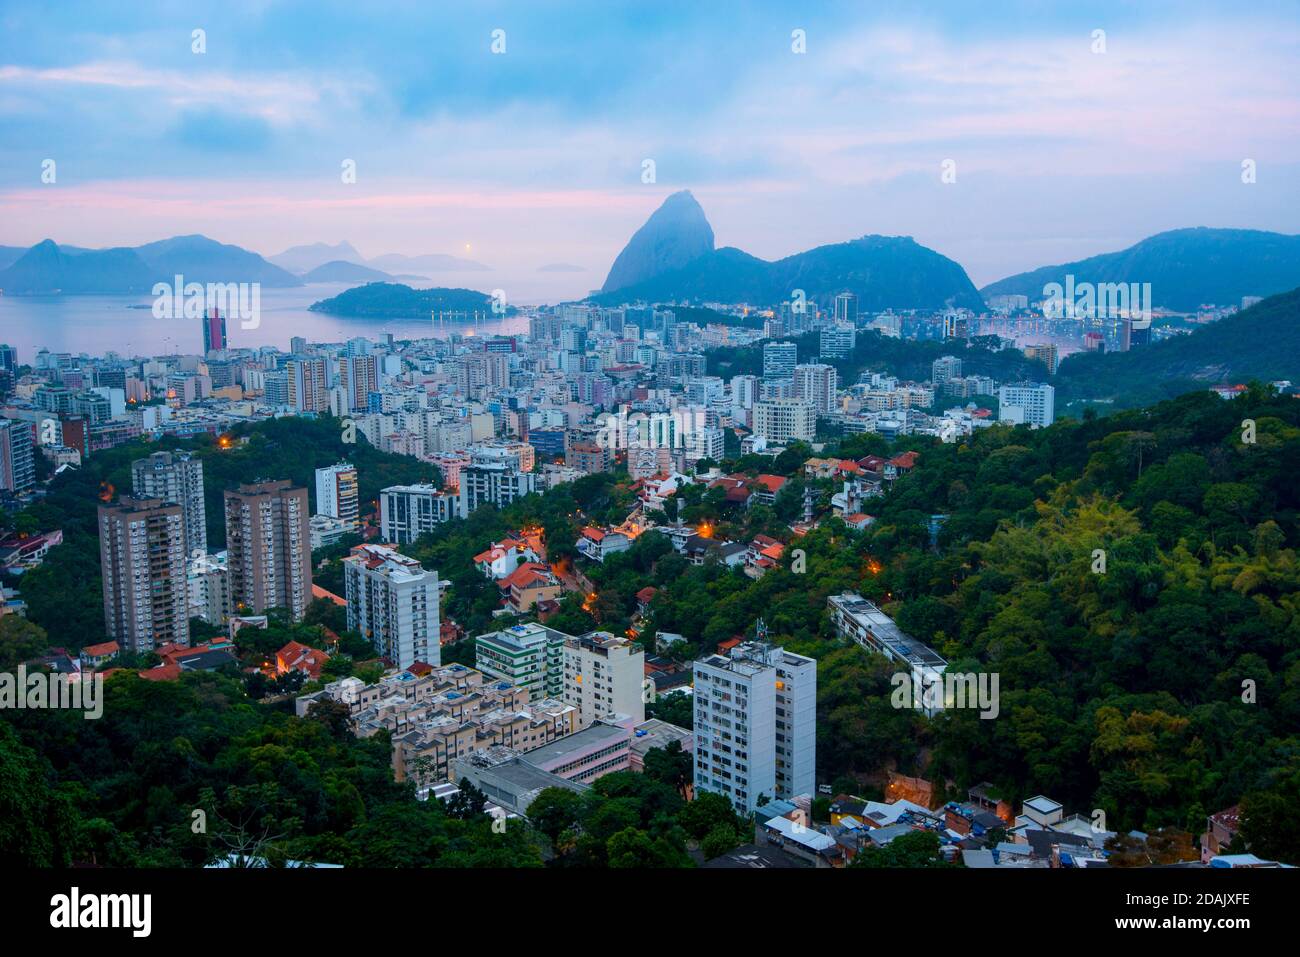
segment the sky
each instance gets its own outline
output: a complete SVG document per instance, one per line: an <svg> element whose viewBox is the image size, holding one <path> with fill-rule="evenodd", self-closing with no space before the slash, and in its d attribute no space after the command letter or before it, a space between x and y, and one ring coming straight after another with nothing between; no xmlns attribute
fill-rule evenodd
<svg viewBox="0 0 1300 957"><path fill-rule="evenodd" d="M960 262L978 286L1030 268L1120 249L1161 230L1198 225L1300 232L1300 2L1168 3L745 3L711 2L475 3L107 2L46 5L0 0L0 245L29 245L46 238L83 247L130 245L196 232L269 255L301 243L349 241L365 255L447 253L489 264L476 285L515 284L512 301L576 296L599 286L622 245L668 194L690 188L710 219L718 243L770 259L867 234L906 235ZM1241 181L1245 160L1254 162L1255 183ZM347 160L355 162L355 182L342 182ZM194 30L204 30L205 51L195 52ZM56 181L41 181L51 158Z"/></svg>

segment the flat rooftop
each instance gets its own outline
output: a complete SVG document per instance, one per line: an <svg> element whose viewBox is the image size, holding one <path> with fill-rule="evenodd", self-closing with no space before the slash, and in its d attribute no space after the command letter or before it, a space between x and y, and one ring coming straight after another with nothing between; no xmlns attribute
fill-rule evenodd
<svg viewBox="0 0 1300 957"><path fill-rule="evenodd" d="M873 603L857 595L847 593L830 597L829 601L856 620L887 655L917 666L939 668L947 665L947 661L930 647L902 631L892 619Z"/></svg>

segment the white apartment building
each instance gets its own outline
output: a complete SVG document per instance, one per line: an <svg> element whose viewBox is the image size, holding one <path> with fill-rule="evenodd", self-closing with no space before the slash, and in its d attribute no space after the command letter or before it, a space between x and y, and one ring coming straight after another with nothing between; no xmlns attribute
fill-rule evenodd
<svg viewBox="0 0 1300 957"><path fill-rule="evenodd" d="M440 647L439 580L436 572L425 570L418 561L403 555L387 545L365 544L356 547L344 563L345 595L347 603L347 625L371 641L377 652L400 668L408 668L417 661L437 666L441 663Z"/></svg>
<svg viewBox="0 0 1300 957"><path fill-rule="evenodd" d="M820 333L820 355L824 358L848 358L854 350L856 335L855 329L852 325L842 324L837 324L828 328L822 329Z"/></svg>
<svg viewBox="0 0 1300 957"><path fill-rule="evenodd" d="M753 434L764 438L769 445L783 445L793 441L810 441L815 437L817 412L813 403L803 399L780 398L761 401L755 404Z"/></svg>
<svg viewBox="0 0 1300 957"><path fill-rule="evenodd" d="M359 499L357 471L350 463L340 463L315 470L316 500L316 513L339 520L354 527L358 524L359 512Z"/></svg>
<svg viewBox="0 0 1300 957"><path fill-rule="evenodd" d="M1015 424L1026 424L1038 427L1046 427L1054 423L1054 388L1050 385L1038 383L1020 383L1000 386L998 393L1000 421Z"/></svg>
<svg viewBox="0 0 1300 957"><path fill-rule="evenodd" d="M737 809L747 814L758 806L760 797L786 799L816 792L816 660L761 642L749 642L733 648L729 656L716 654L695 663L695 788L725 794Z"/></svg>
<svg viewBox="0 0 1300 957"><path fill-rule="evenodd" d="M412 542L438 525L464 515L459 510L459 499L455 493L441 491L431 484L389 486L382 490L379 497L382 541L400 545Z"/></svg>
<svg viewBox="0 0 1300 957"><path fill-rule="evenodd" d="M562 697L564 690L564 645L571 636L537 623L525 623L500 631L477 636L475 640L476 668L483 673L509 682L528 691L531 700Z"/></svg>
<svg viewBox="0 0 1300 957"><path fill-rule="evenodd" d="M883 655L907 669L913 686L918 689L917 700L925 702L925 714L932 718L942 707L942 694L937 700L931 698L930 690L942 684L948 661L931 648L900 629L894 621L877 606L856 593L846 592L827 597L837 634L849 638L865 649Z"/></svg>
<svg viewBox="0 0 1300 957"><path fill-rule="evenodd" d="M644 720L643 684L645 680L643 648L633 641L604 632L593 632L579 637L565 639L563 653L564 681L563 702L578 709L580 727L587 727L597 720L618 714L631 716L637 725Z"/></svg>
<svg viewBox="0 0 1300 957"><path fill-rule="evenodd" d="M459 491L459 515L466 516L483 504L502 506L539 490L536 473L523 472L509 463L472 460L471 465L461 469Z"/></svg>
<svg viewBox="0 0 1300 957"><path fill-rule="evenodd" d="M726 796L738 811L748 814L758 806L760 796L774 797L776 793L776 670L767 662L716 654L696 662L694 668L694 787L696 792L711 791Z"/></svg>
<svg viewBox="0 0 1300 957"><path fill-rule="evenodd" d="M793 375L794 369L797 362L797 348L794 342L774 342L763 345L763 379L790 379Z"/></svg>

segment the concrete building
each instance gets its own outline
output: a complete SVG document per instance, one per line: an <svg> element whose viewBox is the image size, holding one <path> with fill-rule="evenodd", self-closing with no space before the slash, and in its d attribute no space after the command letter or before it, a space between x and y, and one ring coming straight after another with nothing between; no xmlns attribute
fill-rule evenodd
<svg viewBox="0 0 1300 957"><path fill-rule="evenodd" d="M258 614L269 608L287 608L295 621L301 619L311 598L312 576L308 498L307 488L293 486L288 479L241 485L225 494L225 517L232 614Z"/></svg>
<svg viewBox="0 0 1300 957"><path fill-rule="evenodd" d="M521 754L522 760L529 765L567 780L587 784L606 774L630 770L632 732L624 715L623 722L599 721L583 729Z"/></svg>
<svg viewBox="0 0 1300 957"><path fill-rule="evenodd" d="M728 655L716 654L695 663L695 788L725 794L740 811L748 813L758 806L760 797L787 799L814 792L816 748L816 661L757 640L736 646Z"/></svg>
<svg viewBox="0 0 1300 957"><path fill-rule="evenodd" d="M484 673L507 681L528 691L532 698L552 697L561 698L564 693L564 645L569 636L536 623L524 623L504 630L481 635L476 638L476 667Z"/></svg>
<svg viewBox="0 0 1300 957"><path fill-rule="evenodd" d="M316 500L316 513L336 519L355 527L359 520L359 497L357 471L351 464L343 462L315 470Z"/></svg>
<svg viewBox="0 0 1300 957"><path fill-rule="evenodd" d="M130 652L145 652L169 643L185 646L189 645L189 607L186 570L184 518L182 506L155 498L143 500L124 496L115 504L98 506L98 516L103 598L106 634Z"/></svg>
<svg viewBox="0 0 1300 957"><path fill-rule="evenodd" d="M797 348L794 342L768 342L763 347L763 379L792 379L797 361Z"/></svg>
<svg viewBox="0 0 1300 957"><path fill-rule="evenodd" d="M523 472L511 464L504 462L477 461L461 470L458 507L460 515L467 516L481 505L488 504L503 506L538 490L538 477L535 473Z"/></svg>
<svg viewBox="0 0 1300 957"><path fill-rule="evenodd" d="M763 438L771 445L784 445L794 441L811 441L816 435L816 409L812 402L803 399L779 398L757 402L754 407L753 434Z"/></svg>
<svg viewBox="0 0 1300 957"><path fill-rule="evenodd" d="M800 364L794 368L794 397L812 403L817 413L825 415L835 410L838 384L838 375L834 367L824 364Z"/></svg>
<svg viewBox="0 0 1300 957"><path fill-rule="evenodd" d="M0 418L0 490L18 495L23 495L35 490L35 435L32 423L14 419Z"/></svg>
<svg viewBox="0 0 1300 957"><path fill-rule="evenodd" d="M186 451L164 452L155 453L132 462L132 487L136 498L156 498L181 505L184 518L187 557L207 553L206 522L202 462Z"/></svg>
<svg viewBox="0 0 1300 957"><path fill-rule="evenodd" d="M329 409L329 374L324 357L310 359L296 359L288 363L286 368L288 384L288 405L301 412L321 412Z"/></svg>
<svg viewBox="0 0 1300 957"><path fill-rule="evenodd" d="M637 724L644 721L644 652L640 645L626 638L603 632L592 632L583 636L566 638L563 648L564 689L563 700L578 709L580 725L585 728L602 719L608 719L617 714L628 716Z"/></svg>
<svg viewBox="0 0 1300 957"><path fill-rule="evenodd" d="M1020 383L1001 386L998 391L999 409L999 420L1013 424L1026 424L1038 427L1045 427L1054 423L1054 388L1050 385L1038 383Z"/></svg>
<svg viewBox="0 0 1300 957"><path fill-rule="evenodd" d="M402 555L389 545L364 544L355 547L343 563L348 629L357 631L373 643L378 654L401 668L409 668L418 661L435 666L440 665L440 588L437 573L425 570L417 560Z"/></svg>
<svg viewBox="0 0 1300 957"><path fill-rule="evenodd" d="M463 517L459 504L459 496L454 492L444 492L427 483L383 488L380 494L381 537L384 541L400 545L411 543L437 526L456 517Z"/></svg>
<svg viewBox="0 0 1300 957"><path fill-rule="evenodd" d="M855 347L856 333L854 326L842 323L838 323L830 327L822 329L820 333L820 356L824 359L838 358L843 359L850 357Z"/></svg>
<svg viewBox="0 0 1300 957"><path fill-rule="evenodd" d="M940 690L948 661L931 648L899 629L895 622L877 606L856 593L846 592L828 597L828 603L838 635L851 639L867 650L883 655L907 669L914 690L913 699L923 702L925 714L932 717L943 707L943 695Z"/></svg>

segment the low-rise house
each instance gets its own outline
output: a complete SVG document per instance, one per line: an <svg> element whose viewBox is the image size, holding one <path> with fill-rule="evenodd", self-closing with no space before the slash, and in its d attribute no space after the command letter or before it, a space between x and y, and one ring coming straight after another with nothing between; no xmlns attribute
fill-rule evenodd
<svg viewBox="0 0 1300 957"><path fill-rule="evenodd" d="M539 602L550 600L558 600L562 592L562 584L548 565L530 562L522 565L500 582L507 606L513 613L522 615L534 608Z"/></svg>
<svg viewBox="0 0 1300 957"><path fill-rule="evenodd" d="M104 665L116 659L121 650L118 641L109 641L84 647L80 653L80 659L83 670L99 670Z"/></svg>
<svg viewBox="0 0 1300 957"><path fill-rule="evenodd" d="M302 672L308 680L320 679L322 668L331 659L327 653L295 641L290 641L275 653L274 674L278 676L294 671Z"/></svg>
<svg viewBox="0 0 1300 957"><path fill-rule="evenodd" d="M675 740L685 752L692 752L694 747L694 736L693 731L653 718L635 726L630 744L631 751L629 769L638 772L644 771L645 756L651 750L657 748L665 748Z"/></svg>

